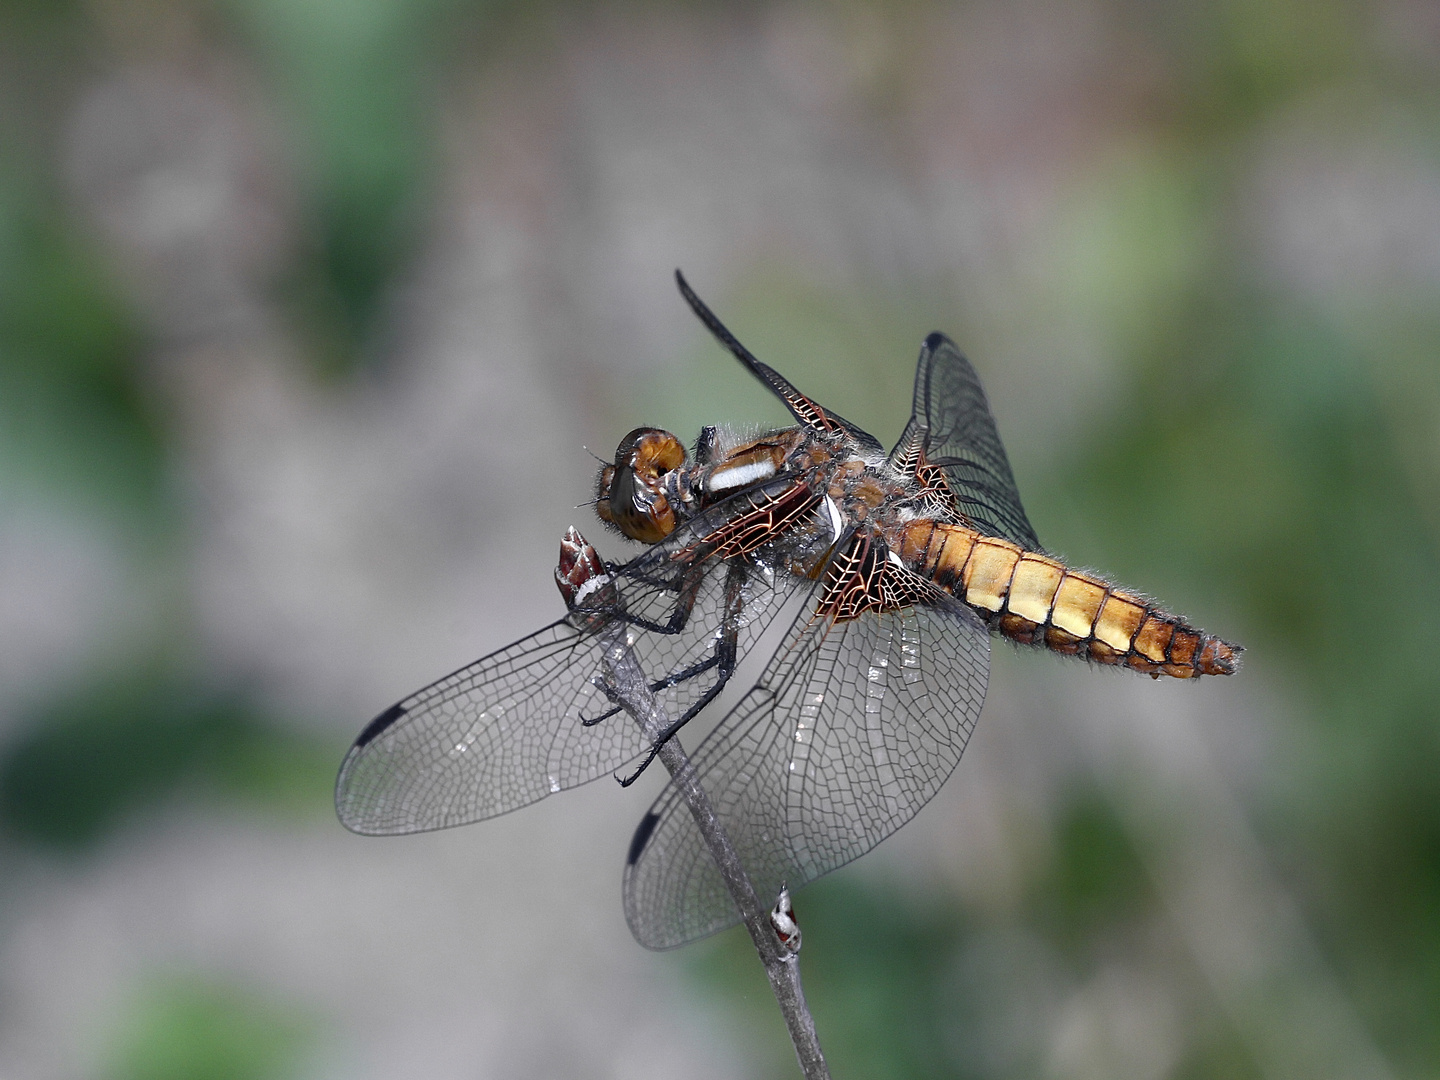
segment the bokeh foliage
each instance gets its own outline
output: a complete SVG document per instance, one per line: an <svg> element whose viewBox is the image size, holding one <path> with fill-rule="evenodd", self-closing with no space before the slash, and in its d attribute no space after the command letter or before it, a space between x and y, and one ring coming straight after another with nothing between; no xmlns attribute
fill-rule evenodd
<svg viewBox="0 0 1440 1080"><path fill-rule="evenodd" d="M61 850L82 851L100 842L115 823L158 802L184 794L244 798L286 813L312 813L324 807L338 747L330 740L306 739L258 713L242 693L217 693L169 673L141 671L84 688L32 719L24 734L12 740L0 765L0 816L12 838Z"/></svg>
<svg viewBox="0 0 1440 1080"><path fill-rule="evenodd" d="M195 976L173 974L153 979L136 994L115 1041L106 1075L107 1080L276 1080L303 1075L302 1064L316 1032L314 1022L292 1006L287 1007L245 987L218 984Z"/></svg>

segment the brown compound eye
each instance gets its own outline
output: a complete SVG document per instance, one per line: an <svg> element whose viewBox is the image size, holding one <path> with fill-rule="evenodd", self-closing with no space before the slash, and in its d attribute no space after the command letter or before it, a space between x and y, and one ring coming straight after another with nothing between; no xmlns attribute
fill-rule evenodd
<svg viewBox="0 0 1440 1080"><path fill-rule="evenodd" d="M607 464L602 467L597 478L596 489L595 508L598 515L604 522L611 525L615 524L610 505L610 498L614 485L616 470L616 466Z"/></svg>
<svg viewBox="0 0 1440 1080"><path fill-rule="evenodd" d="M597 512L603 520L618 527L628 537L646 543L655 543L669 535L677 525L675 514L661 488L660 478L685 462L685 448L675 436L662 430L650 428L637 428L628 434L617 449L614 465L603 468L597 481Z"/></svg>

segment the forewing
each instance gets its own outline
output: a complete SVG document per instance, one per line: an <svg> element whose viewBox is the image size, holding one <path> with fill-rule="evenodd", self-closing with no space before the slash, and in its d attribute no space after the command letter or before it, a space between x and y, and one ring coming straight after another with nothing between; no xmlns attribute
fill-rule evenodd
<svg viewBox="0 0 1440 1080"><path fill-rule="evenodd" d="M371 723L347 755L337 780L336 805L341 821L352 831L369 834L400 834L444 828L492 817L616 769L639 753L644 741L632 724L606 722L588 729L579 718L604 710L604 699L588 681L597 671L600 652L597 638L561 621L487 656L399 702Z"/></svg>
<svg viewBox="0 0 1440 1080"><path fill-rule="evenodd" d="M681 271L677 269L675 275L678 288L692 310L717 340L723 345L758 379L778 397L801 424L818 431L844 430L857 443L862 452L878 455L883 452L882 446L874 436L829 410L822 407L798 390L776 371L756 358L719 319L690 287Z"/></svg>
<svg viewBox="0 0 1440 1080"><path fill-rule="evenodd" d="M564 619L504 648L407 697L371 722L346 756L337 779L336 804L341 821L353 831L369 834L401 834L445 828L493 817L619 769L649 747L629 715L619 712L590 727L582 723L614 708L594 682L604 671L605 629L623 623L636 656L653 684L700 666L715 656L717 636L725 616L726 564L717 558L701 562L686 557L686 547L716 524L707 517L615 571L619 610L573 623ZM737 620L737 654L744 655L803 579L772 573L754 561L744 563L744 606ZM714 667L655 690L669 715L679 717L716 681ZM680 608L689 608L689 617L661 632Z"/></svg>
<svg viewBox="0 0 1440 1080"><path fill-rule="evenodd" d="M1026 514L987 399L977 373L953 342L938 332L926 338L917 367L912 424L922 424L926 432L924 446L926 462L943 470L960 510L983 531L1016 542L1028 550L1040 550L1040 544Z"/></svg>
<svg viewBox="0 0 1440 1080"><path fill-rule="evenodd" d="M693 759L701 781L765 905L787 884L792 890L862 855L912 818L956 767L983 703L988 675L989 637L976 616L959 606L924 604L884 613L866 612L856 619L829 626L801 615L793 645L777 654L756 685L697 749ZM657 949L678 946L737 922L738 914L682 797L668 785L637 830L625 871L625 907L631 930L642 944Z"/></svg>

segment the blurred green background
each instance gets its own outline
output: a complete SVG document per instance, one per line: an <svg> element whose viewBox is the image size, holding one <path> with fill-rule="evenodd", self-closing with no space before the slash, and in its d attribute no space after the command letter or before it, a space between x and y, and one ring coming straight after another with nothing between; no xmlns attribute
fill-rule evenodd
<svg viewBox="0 0 1440 1080"><path fill-rule="evenodd" d="M0 9L0 1074L17 1077L789 1076L794 1059L742 934L656 958L626 938L613 882L645 797L602 784L475 830L390 843L348 837L328 809L333 772L348 741L383 703L557 616L551 550L589 493L591 462L631 426L780 421L776 407L692 326L668 276L677 264L758 356L888 442L904 423L917 343L934 328L957 338L985 377L1032 519L1047 547L1161 598L1249 651L1242 675L1217 687L1168 687L997 646L989 703L968 756L936 804L878 853L798 895L809 996L837 1078L1440 1076L1440 416L1440 9L1425 0L1160 2L1113 0L540 4L436 0L5 0Z"/></svg>

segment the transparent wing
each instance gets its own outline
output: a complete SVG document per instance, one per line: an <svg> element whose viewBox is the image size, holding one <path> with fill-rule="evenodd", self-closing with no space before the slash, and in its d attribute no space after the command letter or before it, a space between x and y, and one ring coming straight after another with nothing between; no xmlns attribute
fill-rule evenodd
<svg viewBox="0 0 1440 1080"><path fill-rule="evenodd" d="M758 682L693 754L698 774L765 905L786 885L796 888L860 856L911 819L955 769L984 701L990 645L984 627L967 608L923 604L831 625L800 615L794 645L778 653ZM631 847L624 880L626 916L638 941L656 950L681 945L737 922L739 917L684 801L668 786L642 821Z"/></svg>
<svg viewBox="0 0 1440 1080"><path fill-rule="evenodd" d="M675 275L677 286L692 310L717 340L723 345L759 380L776 395L802 425L817 431L830 431L838 427L852 437L864 452L878 455L884 451L881 445L872 435L833 412L822 407L798 390L776 371L756 358L714 314L689 285L681 271L677 268Z"/></svg>
<svg viewBox="0 0 1440 1080"><path fill-rule="evenodd" d="M727 563L689 550L727 518L722 506L614 572L619 604L583 620L561 620L482 659L407 697L380 715L363 731L341 765L336 788L337 813L348 829L365 834L400 834L446 828L493 817L621 768L649 747L635 723L622 711L588 727L581 721L602 716L614 708L593 681L600 673L606 629L622 621L638 658L669 715L678 718L717 682L717 643L727 615ZM743 657L796 588L813 585L788 573L774 573L760 560L746 557L739 562L743 606L737 619L737 654Z"/></svg>
<svg viewBox="0 0 1440 1080"><path fill-rule="evenodd" d="M598 640L562 620L487 656L404 699L373 721L346 756L337 782L336 809L346 828L365 834L399 834L445 828L495 816L620 767L643 749L643 739L632 724L605 722L592 728L582 727L581 717L604 712L605 700L588 681L598 670Z"/></svg>
<svg viewBox="0 0 1440 1080"><path fill-rule="evenodd" d="M916 372L912 424L925 428L924 452L928 464L942 468L960 510L983 531L1011 540L1030 550L1040 550L1040 544L1026 514L982 385L972 365L946 336L938 333L928 336L922 348Z"/></svg>

